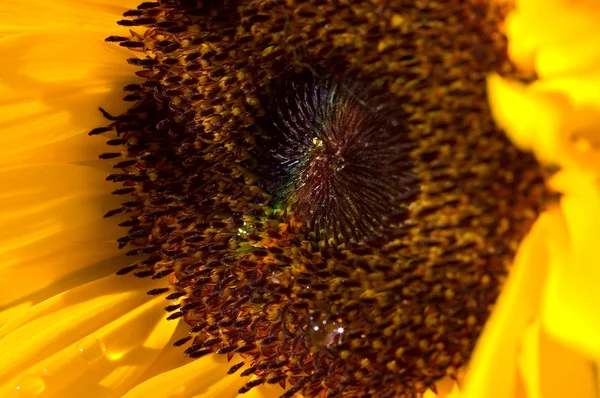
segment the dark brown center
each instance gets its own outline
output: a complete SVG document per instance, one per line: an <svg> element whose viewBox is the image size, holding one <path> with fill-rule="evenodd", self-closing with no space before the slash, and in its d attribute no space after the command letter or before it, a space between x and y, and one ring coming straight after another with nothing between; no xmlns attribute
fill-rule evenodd
<svg viewBox="0 0 600 398"><path fill-rule="evenodd" d="M546 195L542 175L533 158L516 150L494 124L487 104L485 81L488 72L514 73L506 58L506 43L497 28L504 11L479 0L419 1L240 0L219 2L167 0L143 3L119 24L147 27L145 34L106 39L140 52L130 63L140 66L144 84L125 87L134 106L105 128L94 129L93 134L115 129L120 137L108 143L120 149L100 157L118 159L110 179L123 184L114 194L125 196L122 206L106 214L125 213L127 233L119 241L136 262L118 273L134 272L137 277L170 278L164 289L154 289L148 294L167 294L168 299L182 298L182 305L168 305L169 319L183 317L191 326L190 335L177 342L192 357L239 354L231 372L258 376L240 391L244 392L262 383L278 383L289 388L283 395L367 397L414 397L466 364L498 293L517 246L543 205Z"/></svg>
<svg viewBox="0 0 600 398"><path fill-rule="evenodd" d="M329 245L338 245L347 241L358 242L369 239L385 239L386 230L394 220L407 218L409 204L418 196L420 188L418 177L412 172L413 162L410 152L417 146L409 137L401 102L388 92L378 93L366 81L362 86L356 82L350 84L317 78L307 73L299 76L283 76L284 86L273 88L278 97L269 101L272 105L267 111L268 119L263 125L265 132L262 142L271 147L271 165L276 178L274 208L283 207L288 219L295 218L300 226L299 231L324 241ZM351 72L345 71L346 76L360 75L359 71Z"/></svg>

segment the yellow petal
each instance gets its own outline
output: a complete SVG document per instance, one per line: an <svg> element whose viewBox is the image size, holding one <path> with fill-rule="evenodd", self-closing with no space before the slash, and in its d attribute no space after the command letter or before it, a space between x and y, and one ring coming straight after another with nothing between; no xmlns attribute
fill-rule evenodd
<svg viewBox="0 0 600 398"><path fill-rule="evenodd" d="M42 163L47 164L56 163L85 165L90 167L104 170L106 175L114 172L113 165L118 161L124 160L121 158L117 158L109 160L102 160L98 158L98 155L105 152L114 152L116 147L110 147L106 145L106 141L116 136L115 132L106 132L101 135L89 136L86 134L78 134L71 137L23 151L13 156L7 157L0 159L0 167L6 166L30 164L38 164Z"/></svg>
<svg viewBox="0 0 600 398"><path fill-rule="evenodd" d="M539 324L536 322L528 326L524 332L522 337L521 348L518 358L520 373L523 379L528 398L541 398L540 386L539 363L540 358L539 351Z"/></svg>
<svg viewBox="0 0 600 398"><path fill-rule="evenodd" d="M537 95L522 83L512 82L497 75L493 75L488 78L488 94L494 118L501 127L506 130L509 136L517 146L526 151L533 150L540 160L549 163L555 162L558 154L561 150L560 130L564 122L561 112L557 111L557 105L549 99Z"/></svg>
<svg viewBox="0 0 600 398"><path fill-rule="evenodd" d="M489 82L490 100L494 115L517 145L526 150L532 150L541 161L568 168L574 167L600 170L600 72L600 32L597 28L600 24L600 3L594 0L582 0L578 1L560 0L537 1L533 0L518 0L514 11L510 13L506 23L510 53L514 61L535 71L540 78L528 86L516 82L510 83L494 75Z"/></svg>
<svg viewBox="0 0 600 398"><path fill-rule="evenodd" d="M597 28L600 18L600 6L596 0L575 1L559 0L534 1L530 0L519 0L515 11L511 13L506 23L506 32L509 39L509 53L512 59L523 67L530 68L535 68L541 77L555 76L568 73L579 72L595 68L600 60L600 32Z"/></svg>
<svg viewBox="0 0 600 398"><path fill-rule="evenodd" d="M189 334L190 325L184 322L180 322L177 327L171 339L167 345L167 349L163 350L157 358L136 381L136 385L141 383L156 376L193 362L194 360L183 354L187 346L173 347L173 343L185 336Z"/></svg>
<svg viewBox="0 0 600 398"><path fill-rule="evenodd" d="M235 362L227 363L227 357L214 354L193 361L185 365L160 374L143 382L125 394L122 398L222 398L235 397L238 390L250 379L241 377L237 374L227 376L227 371Z"/></svg>
<svg viewBox="0 0 600 398"><path fill-rule="evenodd" d="M132 386L136 380L158 356L172 336L178 322L164 320L164 297L150 298L145 294L146 290L163 285L164 281L140 280L136 278L112 275L78 287L42 303L6 324L0 332L9 331L0 341L0 397L21 396L22 389L43 390L44 397L84 396L89 397L118 397Z"/></svg>
<svg viewBox="0 0 600 398"><path fill-rule="evenodd" d="M105 171L80 166L55 164L22 166L0 169L0 186L4 187L0 197L0 294L0 311L26 303L33 304L69 288L116 271L126 260L121 255L117 261L113 259L119 254L115 241L123 232L116 225L115 220L101 218L106 211L117 206L118 200L107 194L114 188L112 183L104 181Z"/></svg>
<svg viewBox="0 0 600 398"><path fill-rule="evenodd" d="M2 327L5 323L14 318L25 311L33 305L30 301L25 301L18 304L8 305L0 307L0 327Z"/></svg>
<svg viewBox="0 0 600 398"><path fill-rule="evenodd" d="M542 215L521 244L508 280L477 345L470 363L461 397L466 398L497 397L512 397L517 385L516 373L517 357L517 349L521 336L538 311L542 287L545 277L548 259L552 254L552 245L562 238L560 227L561 219L557 211L553 210Z"/></svg>
<svg viewBox="0 0 600 398"><path fill-rule="evenodd" d="M0 10L0 36L11 34L31 32L46 32L53 29L58 30L72 30L97 32L102 37L112 34L117 31L126 29L117 25L116 21L122 18L122 14L129 9L134 9L142 1L136 0L106 1L102 0L36 0L25 2L18 0L3 0Z"/></svg>
<svg viewBox="0 0 600 398"><path fill-rule="evenodd" d="M543 305L543 323L549 333L595 358L600 361L600 316L598 316L600 307L600 256L598 249L597 231L600 224L600 187L597 174L565 171L556 176L552 182L553 187L564 193L561 203L569 239L560 247L560 251L552 259Z"/></svg>
<svg viewBox="0 0 600 398"><path fill-rule="evenodd" d="M174 347L163 350L159 356L140 378L135 383L140 384L154 377L191 363L195 360L182 353L186 347ZM271 385L265 384L254 388L251 391L239 396L241 398L278 398L283 394L284 390L278 385ZM229 382L235 382L235 388L231 388L236 391L231 397L237 395L237 390L241 387L240 383L245 383L248 379L240 379L238 375L244 370L238 370L237 375L227 376L226 373L230 366L242 360L241 358L236 357L226 364L222 361L224 366L218 371L222 372L221 376ZM187 324L182 322L178 326L171 340L166 347L171 347L175 341L186 335L191 327ZM175 398L181 393L185 398L190 389L181 389L181 391L176 389L173 393ZM214 389L210 389L211 392L216 393Z"/></svg>
<svg viewBox="0 0 600 398"><path fill-rule="evenodd" d="M447 377L440 380L435 383L435 388L436 392L429 389L424 393L422 398L451 398L453 393L458 392L458 383L450 377Z"/></svg>
<svg viewBox="0 0 600 398"><path fill-rule="evenodd" d="M2 164L19 162L24 158L32 158L28 151L81 134L85 134L94 128L107 125L107 121L99 112L98 107L103 107L110 113L119 114L125 111L130 104L123 102L123 86L140 81L134 76L135 68L127 64L126 59L132 55L129 51L86 34L36 34L12 36L0 39L0 51L3 55L0 62L0 157Z"/></svg>
<svg viewBox="0 0 600 398"><path fill-rule="evenodd" d="M573 350L565 346L548 335L545 331L540 329L540 325L536 322L529 327L524 335L520 357L520 368L528 394L527 398L561 398L565 397L596 398L596 378L592 361Z"/></svg>
<svg viewBox="0 0 600 398"><path fill-rule="evenodd" d="M554 162L568 168L575 167L600 170L600 113L600 74L597 69L592 72L541 80L530 85L530 91L536 91L538 98L544 95L544 101L553 101L554 105L553 109L562 121L562 125L557 127L557 131L539 130L538 135L548 140L554 137L555 144L558 148L554 154ZM533 145L536 151L539 139Z"/></svg>
<svg viewBox="0 0 600 398"><path fill-rule="evenodd" d="M508 135L521 149L534 152L541 162L566 167L574 167L600 170L600 103L600 75L596 73L583 76L542 80L528 86L517 82L512 82L495 75L488 78L488 91L493 113L499 125L505 129Z"/></svg>

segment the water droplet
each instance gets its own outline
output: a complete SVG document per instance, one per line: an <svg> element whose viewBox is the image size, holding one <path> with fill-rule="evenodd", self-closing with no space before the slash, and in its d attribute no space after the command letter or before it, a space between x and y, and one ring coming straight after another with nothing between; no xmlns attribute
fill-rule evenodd
<svg viewBox="0 0 600 398"><path fill-rule="evenodd" d="M345 330L341 323L341 319L333 320L322 319L321 321L310 316L311 325L308 329L308 334L311 341L315 346L321 346L332 347L341 344L343 339Z"/></svg>
<svg viewBox="0 0 600 398"><path fill-rule="evenodd" d="M44 380L40 377L35 375L26 375L19 379L16 386L17 393L19 397L26 397L35 396L40 394L44 391L45 387Z"/></svg>
<svg viewBox="0 0 600 398"><path fill-rule="evenodd" d="M104 356L106 348L102 340L95 337L89 337L84 339L78 344L77 349L80 353L83 359L87 361L91 362L95 361Z"/></svg>

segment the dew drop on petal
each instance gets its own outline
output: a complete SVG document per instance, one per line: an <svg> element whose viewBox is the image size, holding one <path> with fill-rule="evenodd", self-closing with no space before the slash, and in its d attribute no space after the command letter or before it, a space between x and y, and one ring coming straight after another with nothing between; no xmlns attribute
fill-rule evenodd
<svg viewBox="0 0 600 398"><path fill-rule="evenodd" d="M81 357L85 360L89 362L95 361L104 356L106 348L102 340L95 337L87 337L78 344L77 349L80 353Z"/></svg>
<svg viewBox="0 0 600 398"><path fill-rule="evenodd" d="M36 396L42 393L45 389L45 382L41 377L34 375L29 374L24 376L17 381L16 389L17 391L17 396L21 397L25 397Z"/></svg>

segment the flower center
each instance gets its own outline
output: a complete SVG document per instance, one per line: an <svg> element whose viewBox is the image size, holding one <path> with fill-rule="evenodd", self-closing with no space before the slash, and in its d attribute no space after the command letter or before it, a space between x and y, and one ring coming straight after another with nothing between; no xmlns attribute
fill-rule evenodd
<svg viewBox="0 0 600 398"><path fill-rule="evenodd" d="M118 241L137 262L117 273L133 272L137 277L170 278L170 283L149 292L183 300L166 308L170 319L182 317L191 325L190 335L175 343L187 346L185 353L195 358L214 353L242 358L229 372L256 376L240 392L268 382L290 387L282 395L410 397L423 392L442 377L453 376L467 361L496 297L517 246L543 205L546 195L542 175L534 159L513 147L494 124L486 101L485 76L493 70L512 74L503 38L496 29L503 12L478 0L436 2L406 1L377 4L368 0L351 2L250 0L214 2L180 0L143 3L119 24L145 27L145 33L107 38L140 54L129 62L140 66L144 84L128 86L132 108L92 134L115 129L120 137L108 142L122 151L103 153L102 158L119 158L109 179L123 184L113 193L124 196L123 206L106 214L126 213L127 234Z"/></svg>
<svg viewBox="0 0 600 398"><path fill-rule="evenodd" d="M273 190L275 194L274 208L284 208L288 220L295 219L300 231L330 245L338 245L348 241L357 242L367 239L385 239L386 229L394 219L406 217L408 206L419 193L419 178L412 172L413 164L410 153L415 147L403 122L406 117L402 109L402 103L389 93L377 93L365 82L365 87L316 79L310 74L283 78L283 87L274 87L279 96L265 101L273 105L267 110L268 120L262 124L265 131L262 142L271 149L271 165L276 183Z"/></svg>

